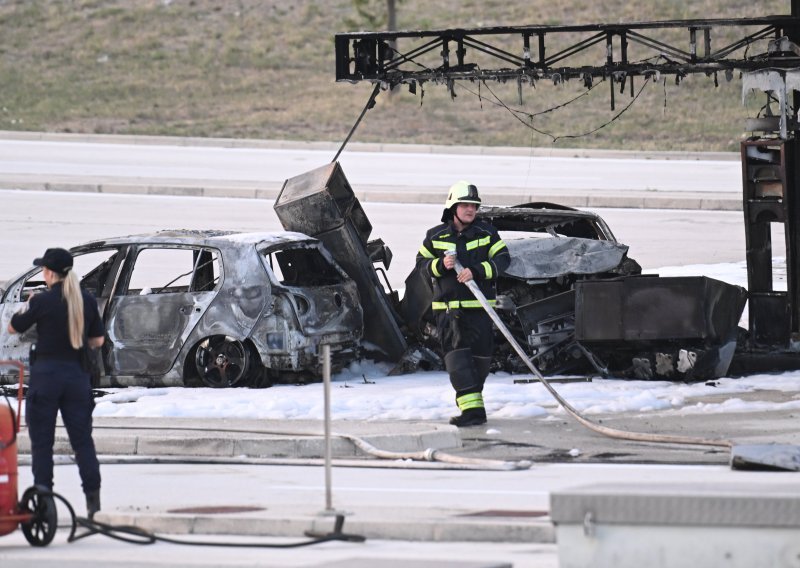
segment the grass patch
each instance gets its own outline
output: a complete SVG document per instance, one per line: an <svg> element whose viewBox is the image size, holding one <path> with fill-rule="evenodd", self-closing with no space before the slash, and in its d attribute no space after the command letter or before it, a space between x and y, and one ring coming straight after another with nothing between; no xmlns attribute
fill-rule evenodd
<svg viewBox="0 0 800 568"><path fill-rule="evenodd" d="M308 140L343 140L373 89L369 84L335 84L333 34L349 30L344 22L356 16L350 0L311 1L245 0L222 2L215 0L74 0L67 2L22 0L0 2L0 129ZM717 151L737 151L745 117L754 116L763 102L755 96L742 106L740 79L715 87L712 78L692 76L675 86L673 79L648 84L635 104L615 121L614 117L630 100L630 92L615 94L616 110L611 111L607 83L563 109L523 123L495 103L489 90L473 84L457 85L454 101L442 86L427 85L414 96L405 91L380 97L355 134L354 141L416 143ZM756 3L743 0L660 0L594 2L587 0L509 2L505 0L404 0L397 5L399 29L436 29L504 25L606 23L680 19L751 17L790 13L790 0ZM523 86L521 104L516 84L489 84L490 89L508 105L531 115L576 97L586 90L576 80L563 85ZM593 130L611 120L611 124L589 136L570 138Z"/></svg>

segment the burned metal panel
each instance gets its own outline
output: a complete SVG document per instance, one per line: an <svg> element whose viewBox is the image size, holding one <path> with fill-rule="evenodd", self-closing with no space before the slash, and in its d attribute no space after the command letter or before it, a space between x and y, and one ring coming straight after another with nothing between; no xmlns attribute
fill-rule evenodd
<svg viewBox="0 0 800 568"><path fill-rule="evenodd" d="M797 164L800 148L795 140L781 140L771 137L748 139L741 143L743 186L743 210L745 225L748 289L750 297L749 312L749 335L745 349L770 347L777 350L790 348L792 336L800 330L800 279L797 275L800 252L800 198L796 195L798 188L798 173ZM783 231L786 256L786 290L776 290L773 275L773 229L774 225Z"/></svg>
<svg viewBox="0 0 800 568"><path fill-rule="evenodd" d="M601 281L583 281L576 284L576 335L578 340L584 342L609 341L644 341L670 339L707 339L712 341L725 340L735 335L746 299L744 288L706 277L671 277L641 276Z"/></svg>
<svg viewBox="0 0 800 568"><path fill-rule="evenodd" d="M627 253L628 247L614 242L565 237L558 238L505 239L512 259L504 274L522 279L552 278L569 274L595 274L613 270L620 264Z"/></svg>
<svg viewBox="0 0 800 568"><path fill-rule="evenodd" d="M8 334L7 327L12 315L21 309L25 309L27 300L31 295L47 289L39 267L34 267L8 281L8 288L2 295L2 304L0 304L0 320L2 327L0 331L0 357L20 361L26 366L26 377L28 372L30 346L36 342L37 335L35 326L22 334ZM97 296L98 305L102 315L106 300L97 294L98 289L103 289L105 281L112 278L119 266L118 260L120 256L116 247L102 246L72 248L76 273L85 275L81 281L81 286Z"/></svg>
<svg viewBox="0 0 800 568"><path fill-rule="evenodd" d="M575 345L575 290L569 290L516 308L515 313L521 325L532 359L542 373L579 371L583 369L590 370L589 366L582 356L581 352Z"/></svg>
<svg viewBox="0 0 800 568"><path fill-rule="evenodd" d="M13 315L26 307L26 302L7 301L0 305L0 359L7 360L20 361L24 365L26 372L26 377L29 366L29 358L30 346L36 342L37 336L35 326L22 334L10 334L8 331L8 326Z"/></svg>
<svg viewBox="0 0 800 568"><path fill-rule="evenodd" d="M324 249L317 240L302 243L268 247L259 250L262 262L271 281L274 303L283 298L292 308L291 317L297 322L299 331L308 336L343 334L353 339L360 338L363 327L363 314L356 285L336 263L328 251Z"/></svg>
<svg viewBox="0 0 800 568"><path fill-rule="evenodd" d="M111 370L113 374L158 375L166 373L173 365L183 345L186 336L202 317L214 297L213 292L173 294L154 294L143 296L124 296L116 299L112 306L113 315L107 328L108 338L113 346L111 353Z"/></svg>
<svg viewBox="0 0 800 568"><path fill-rule="evenodd" d="M129 254L113 296L108 305L106 315L106 327L109 341L104 347L110 376L161 376L170 372L183 349L187 337L201 320L211 304L223 282L220 250L201 246L185 246L173 244L149 244L136 247L135 253ZM218 278L211 277L211 284L199 281L209 265ZM210 286L212 291L200 291Z"/></svg>
<svg viewBox="0 0 800 568"><path fill-rule="evenodd" d="M398 360L406 350L406 341L398 325L398 318L375 272L367 247L367 240L371 231L371 227L339 164L333 163L286 180L274 208L285 230L304 232L320 240L337 262L357 285L363 311L371 316L364 321L364 336L373 345L381 350L383 356L391 360Z"/></svg>
<svg viewBox="0 0 800 568"><path fill-rule="evenodd" d="M696 380L723 376L727 371L734 355L738 333L738 325L747 297L743 288L705 277L675 277L638 276L613 280L580 282L576 284L576 313L575 324L577 341L606 364L614 375L644 379L656 378Z"/></svg>

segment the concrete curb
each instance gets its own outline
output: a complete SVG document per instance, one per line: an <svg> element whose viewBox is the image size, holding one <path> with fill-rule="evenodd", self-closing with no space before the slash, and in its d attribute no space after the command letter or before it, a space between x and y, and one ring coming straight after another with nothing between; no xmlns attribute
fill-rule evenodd
<svg viewBox="0 0 800 568"><path fill-rule="evenodd" d="M690 192L589 190L581 193L565 191L531 194L500 188L491 191L489 199L493 205L515 205L532 202L551 202L573 207L586 208L670 209L699 210L742 211L742 196L733 192L723 194L715 192ZM259 199L276 200L283 184L273 183L231 183L226 185L187 183L105 183L62 181L34 181L0 176L0 186L19 190L111 194L151 195ZM441 196L438 188L425 189L393 186L362 186L355 189L355 194L361 202L440 204Z"/></svg>
<svg viewBox="0 0 800 568"><path fill-rule="evenodd" d="M284 181L243 180L233 181L193 179L118 177L113 179L97 175L37 175L21 173L0 174L0 187L24 190L118 194L277 199ZM729 211L741 210L741 194L737 192L690 191L658 191L622 189L540 190L536 195L527 189L508 187L492 187L488 197L494 205L511 205L539 201L547 201L574 207L604 208L720 210ZM349 152L378 153L408 153L431 154L576 158L597 159L708 161L740 161L740 155L735 152L659 152L544 148L458 146L353 142L346 147ZM85 134L10 131L0 131L0 139L24 142L82 143L112 145L144 145L172 147L229 148L319 151L334 154L339 147L339 143L323 141L294 141L215 138ZM396 203L440 203L441 187L406 187L387 185L360 186L354 190L361 201Z"/></svg>
<svg viewBox="0 0 800 568"><path fill-rule="evenodd" d="M366 152L499 155L541 157L566 157L634 159L740 161L740 154L736 152L649 151L629 150L583 149L510 147L506 146L458 146L442 145L352 142L346 146L346 151ZM341 142L243 139L223 138L176 137L141 135L126 135L63 133L18 131L0 131L0 139L27 141L80 142L87 143L145 145L197 146L214 147L318 150L335 152L341 147Z"/></svg>
<svg viewBox="0 0 800 568"><path fill-rule="evenodd" d="M174 418L163 420L151 420L127 418L99 418L94 419L94 440L98 454L120 456L185 456L191 458L225 458L320 459L325 456L325 441L319 421L297 421L288 429L284 423L276 421L233 420L220 422L211 430L202 420ZM336 421L332 432L358 437L382 451L402 453L422 452L430 448L444 450L462 447L461 437L456 426L419 423L343 422ZM332 458L369 458L369 454L358 448L348 439L335 436L331 440ZM65 429L60 424L57 429L54 450L56 454L71 455L72 451ZM30 442L28 436L19 436L18 445L20 454L30 454Z"/></svg>
<svg viewBox="0 0 800 568"><path fill-rule="evenodd" d="M555 542L555 530L549 516L528 517L494 516L476 515L464 510L437 510L433 512L416 508L393 507L389 516L385 507L362 508L346 511L344 532L364 536L369 539L447 542L469 541L548 544ZM272 508L267 507L262 510L242 513L212 514L187 511L142 512L128 513L124 511L98 514L97 520L114 525L135 526L157 534L188 535L207 534L306 538L301 536L307 531L326 534L333 531L335 518L310 507Z"/></svg>

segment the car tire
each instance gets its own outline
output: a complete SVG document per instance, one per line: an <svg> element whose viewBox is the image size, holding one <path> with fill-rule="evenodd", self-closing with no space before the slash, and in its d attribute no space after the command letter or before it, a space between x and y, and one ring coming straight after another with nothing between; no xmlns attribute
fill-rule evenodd
<svg viewBox="0 0 800 568"><path fill-rule="evenodd" d="M202 385L206 387L217 388L223 388L244 385L250 369L250 352L247 346L240 341L232 337L223 335L214 335L206 338L199 342L194 350L194 367Z"/></svg>

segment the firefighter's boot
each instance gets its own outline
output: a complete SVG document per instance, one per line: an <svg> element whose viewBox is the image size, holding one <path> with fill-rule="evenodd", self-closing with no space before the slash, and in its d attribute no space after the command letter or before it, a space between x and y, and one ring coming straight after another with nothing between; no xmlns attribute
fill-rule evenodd
<svg viewBox="0 0 800 568"><path fill-rule="evenodd" d="M481 425L487 423L487 416L483 404L482 395L479 393L472 393L457 398L457 402L462 410L462 415L451 417L449 423L458 427L465 427ZM466 404L479 404L481 405L467 408L462 408L463 399L467 399Z"/></svg>
<svg viewBox="0 0 800 568"><path fill-rule="evenodd" d="M456 393L456 402L462 415L450 418L450 424L460 427L480 425L486 423L486 415L481 391L481 380L476 371L471 348L454 350L445 355L445 366L449 374L451 383Z"/></svg>

